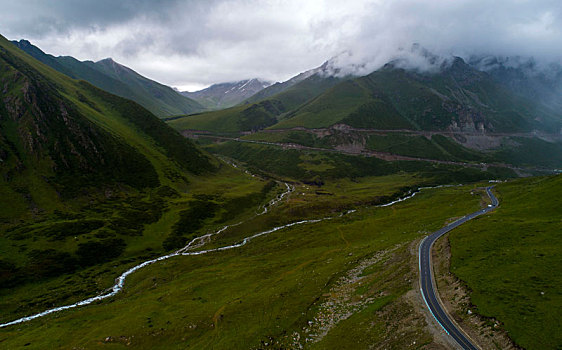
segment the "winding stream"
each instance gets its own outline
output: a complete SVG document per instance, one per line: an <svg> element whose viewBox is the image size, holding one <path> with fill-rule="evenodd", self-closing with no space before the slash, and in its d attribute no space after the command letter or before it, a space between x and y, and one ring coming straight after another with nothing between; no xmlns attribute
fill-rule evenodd
<svg viewBox="0 0 562 350"><path fill-rule="evenodd" d="M242 247L255 238L262 236L290 227L310 223L315 223L336 218L355 211L356 210L350 210L334 216L317 219L302 220L269 229L244 238L242 241L231 245L205 250L195 251L194 250L201 247L210 241L212 236L217 235L223 232L227 229L241 224L242 222L225 226L214 232L194 238L184 247L170 254L164 255L141 263L127 270L118 277L115 284L106 293L85 299L75 303L49 309L39 313L24 317L5 323L0 324L1 328L30 321L50 314L77 307L83 306L112 297L119 293L123 289L126 278L131 274L138 270L154 263L178 256L191 256L200 255ZM268 208L273 206L280 202L294 190L294 186L287 183L283 183L287 189L263 207L263 211L255 215L262 215L268 212ZM418 190L409 192L406 196L386 204L380 205L377 207L386 207L404 201L413 197L421 190L425 189L456 186L461 185L441 185L433 187L420 187Z"/></svg>

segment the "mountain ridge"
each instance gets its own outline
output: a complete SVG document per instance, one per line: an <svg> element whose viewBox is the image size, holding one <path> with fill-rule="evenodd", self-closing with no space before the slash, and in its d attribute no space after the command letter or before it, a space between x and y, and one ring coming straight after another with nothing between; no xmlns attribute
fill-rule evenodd
<svg viewBox="0 0 562 350"><path fill-rule="evenodd" d="M181 95L169 87L144 77L133 70L114 61L110 58L95 62L91 61L80 61L70 56L55 56L45 53L40 49L24 39L17 41L12 41L17 47L48 66L72 78L85 80L102 89L119 96L133 100L146 108L159 117L181 114L186 114L201 111L205 108L195 101Z"/></svg>
<svg viewBox="0 0 562 350"><path fill-rule="evenodd" d="M213 84L209 87L201 90L192 92L187 91L179 92L184 96L188 97L198 102L209 109L222 109L234 106L242 102L271 85L271 83L257 78L252 78L238 81Z"/></svg>
<svg viewBox="0 0 562 350"><path fill-rule="evenodd" d="M48 207L47 202L56 202L88 192L87 188L98 189L126 185L139 190L156 187L168 181L161 168L168 167L170 172L197 174L214 169L210 158L144 108L132 101L110 94L82 80L76 81L32 58L0 36L1 77L3 84L3 99L0 110L1 120L0 153L2 158L4 179L0 190L13 198L21 198L17 193L24 193L39 208L43 206ZM59 193L46 201L41 193L54 192Z"/></svg>

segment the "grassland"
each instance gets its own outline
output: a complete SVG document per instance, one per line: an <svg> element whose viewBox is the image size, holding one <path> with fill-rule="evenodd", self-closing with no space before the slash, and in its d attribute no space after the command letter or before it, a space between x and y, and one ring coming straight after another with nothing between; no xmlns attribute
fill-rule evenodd
<svg viewBox="0 0 562 350"><path fill-rule="evenodd" d="M170 187L163 186L146 193L120 193L110 199L93 200L79 204L75 203L71 211L57 211L15 224L3 225L0 237L0 287L2 319L20 317L56 305L71 303L99 292L111 286L115 278L128 267L178 248L197 235L206 234L206 230L253 215L261 204L282 189L269 182L260 180L226 166L213 176L193 177L189 193L179 192ZM193 209L202 206L208 210L201 212ZM181 225L184 221L198 223L195 225Z"/></svg>
<svg viewBox="0 0 562 350"><path fill-rule="evenodd" d="M230 117L234 114L237 114L244 110L245 106L236 106L227 109L182 117L168 121L168 124L176 130L202 130L211 131L219 133L228 133L239 132L240 129L237 123L237 119Z"/></svg>
<svg viewBox="0 0 562 350"><path fill-rule="evenodd" d="M103 91L83 81L76 81L36 61L0 37L0 77L5 83L5 101L0 109L0 156L2 160L0 191L4 195L0 213L0 287L2 319L19 317L58 305L70 303L102 291L111 286L115 278L128 267L181 246L188 240L210 228L253 215L261 203L266 202L279 190L273 182L257 179L225 165L195 146L138 104Z"/></svg>
<svg viewBox="0 0 562 350"><path fill-rule="evenodd" d="M366 147L373 150L395 154L429 159L459 161L490 160L490 158L484 154L464 148L460 145L450 139L440 135L435 135L430 138L423 136L418 136L402 134L394 134L386 136L372 135L367 138Z"/></svg>
<svg viewBox="0 0 562 350"><path fill-rule="evenodd" d="M415 256L410 253L410 242L442 226L445 221L479 208L479 199L470 195L470 188L463 187L425 191L410 200L391 207L375 208L368 203L377 197L390 196L400 189L415 183L417 178L406 176L368 179L358 183L347 180L326 184L321 194L314 186L299 185L286 204L262 216L252 218L216 237L208 246L221 246L239 241L243 237L282 224L308 218L335 216L331 220L291 227L256 239L241 248L192 257L178 257L140 270L127 280L125 291L114 298L97 304L42 318L32 322L0 330L0 345L7 348L16 348L27 344L29 348L93 348L134 346L138 348L230 348L289 347L297 343L318 348L364 348L384 344L401 349L417 340L429 345L432 340L420 315L413 324L399 322L411 316L412 306L403 298L415 285ZM343 321L327 328L325 338L315 336L332 298L344 294L355 305ZM149 230L169 229L177 215L172 213L150 226ZM388 337L388 326L403 330L404 337ZM357 212L338 217L338 213L355 207ZM211 223L202 230L217 227ZM342 316L345 310L333 311ZM318 342L305 340L314 337Z"/></svg>
<svg viewBox="0 0 562 350"><path fill-rule="evenodd" d="M242 139L280 143L289 143L301 145L308 147L335 148L350 145L360 145L366 149L391 154L437 160L473 163L503 163L521 167L555 169L562 165L562 150L561 143L546 141L536 137L504 137L498 147L487 150L478 150L470 149L457 142L452 138L437 134L428 137L416 134L402 133L390 133L386 135L370 134L366 131L343 132L336 130L330 130L328 134L322 135L320 130L293 130L289 129L272 132L258 132L243 136Z"/></svg>
<svg viewBox="0 0 562 350"><path fill-rule="evenodd" d="M560 211L562 194L562 176L520 180L496 186L500 201L500 207L492 214L461 226L450 234L451 252L452 252L451 271L465 282L471 293L472 309L485 316L496 318L515 342L526 349L559 349L562 345L562 337L559 330L562 326L562 315L560 307L562 303L562 264L560 232L562 232L562 216Z"/></svg>
<svg viewBox="0 0 562 350"><path fill-rule="evenodd" d="M479 169L417 161L399 161L389 162L373 157L355 156L340 154L332 152L310 151L303 151L295 149L284 149L280 147L260 144L253 144L230 141L217 144L210 144L205 147L208 151L236 159L246 164L253 172L269 174L275 176L313 183L321 183L325 180L330 179L348 178L353 179L368 176L379 176L404 173L415 174L432 184L455 183L466 183L489 179L511 177L515 174L508 169L490 167L486 172Z"/></svg>
<svg viewBox="0 0 562 350"><path fill-rule="evenodd" d="M282 120L273 127L275 128L289 128L297 126L312 128L326 127L336 123L347 116L355 108L368 100L368 92L362 86L351 80L346 80L330 89L326 95L320 95L318 98L314 99L314 103L306 105L290 113ZM337 96L336 100L332 96Z"/></svg>
<svg viewBox="0 0 562 350"><path fill-rule="evenodd" d="M79 130L100 130L104 147L116 153L106 158L109 171L86 183L86 172L55 173L56 154L33 161L21 156L27 167L19 167L12 157L5 163L20 173L6 173L0 181L0 193L14 203L0 212L0 323L103 292L114 283L114 278L130 267L183 246L189 240L228 224L237 224L211 240L204 248L215 248L233 244L259 232L304 219L318 219L323 221L292 226L257 238L242 247L194 256L175 257L136 272L127 279L125 290L112 299L0 330L1 348L91 348L135 346L139 348L279 348L296 347L325 348L420 347L432 343L423 318L406 296L415 286L416 265L412 247L418 239L456 217L477 210L481 200L470 193L473 186L424 191L411 199L391 207L377 207L421 185L467 182L512 175L491 168L487 171L425 162L388 162L373 158L230 142L206 145L207 150L236 160L256 173L293 182L297 187L286 203L257 217L258 208L282 190L274 182L253 177L217 161L171 130L138 105L99 90L86 83L74 81L8 48L3 57L7 62L17 57L15 66L56 101L72 107L73 117L82 118ZM508 203L535 203L544 197L547 201L533 209L514 204L469 224L471 237L459 233L452 269L474 289L474 302L483 314L496 316L522 345L538 333L544 347L558 346L558 338L545 335L558 329L560 316L546 312L560 304L560 275L549 273L549 267L561 266L554 235L561 230L558 212L560 180L556 178L498 186L500 193ZM351 107L363 103L364 112L399 113L388 108L385 101L373 102L366 87L347 80L340 107L321 95L319 104L303 107L298 113L311 113L310 125L326 125L344 118ZM273 124L279 116L286 123L298 121L299 115L285 115L283 103L271 102L245 106L236 120L196 116L173 120L178 125L193 117L209 123L209 128L221 127L222 132L260 129ZM412 148L436 158L477 156L464 148L448 147L448 138L393 140L379 138L369 140L370 147L406 152ZM283 142L307 143L323 147L331 143L299 131L280 136ZM2 120L7 140L2 139L2 158L6 149L15 154L24 147L12 146L16 127ZM520 319L506 306L516 304L530 326L523 330ZM489 239L481 233L495 224L500 233ZM21 98L19 83L10 85L12 95ZM56 180L66 192L61 195L50 182ZM528 263L536 259L545 262L538 270ZM512 230L520 229L518 238L506 240ZM392 118L382 119L380 126L391 127ZM405 126L420 115L397 121ZM492 279L478 270L483 262ZM537 144L538 150L551 150L548 145ZM365 123L359 115L350 122ZM69 129L56 124L55 132ZM403 149L399 143L414 140ZM13 75L8 67L3 74Z"/></svg>
<svg viewBox="0 0 562 350"><path fill-rule="evenodd" d="M205 109L199 103L178 93L171 88L146 78L110 59L95 62L87 61L83 62L69 56L62 56L56 57L45 53L25 40L18 42L12 42L18 47L36 59L73 79L84 80L99 88L119 96L135 101L159 117L190 113Z"/></svg>
<svg viewBox="0 0 562 350"><path fill-rule="evenodd" d="M3 38L0 38L2 69L0 74L6 86L6 103L0 111L3 117L1 121L0 150L4 165L1 169L0 190L14 200L14 207L0 213L0 220L7 222L30 216L30 212L52 214L54 210L66 210L65 205L72 207L72 203L64 203L66 199L80 197L87 201L87 196L102 198L102 191L133 193L155 188L160 185L171 186L183 192L191 175L213 171L217 164L186 140L172 130L146 110L133 102L104 92L83 81L75 81L39 62L16 48Z"/></svg>

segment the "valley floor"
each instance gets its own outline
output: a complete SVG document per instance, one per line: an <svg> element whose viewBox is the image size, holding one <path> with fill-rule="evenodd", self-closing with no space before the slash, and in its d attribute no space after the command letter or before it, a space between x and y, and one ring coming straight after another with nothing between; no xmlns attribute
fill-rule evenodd
<svg viewBox="0 0 562 350"><path fill-rule="evenodd" d="M420 179L410 173L366 178L333 180L321 185L294 183L287 186L295 189L266 208L255 206L252 216L243 211L227 221L235 225L219 233L196 240L186 252L140 269L128 276L122 291L111 298L0 329L0 347L8 349L74 348L79 349L113 348L166 349L262 349L269 348L348 349L386 348L401 349L447 349L452 345L429 317L418 292L417 245L421 238L450 222L488 205L480 184L423 189L414 196L408 195L408 190L420 186ZM532 198L514 198L514 189L527 188L530 193L558 189L559 176L542 180L528 179L497 186L502 202L501 211L483 216L451 233L452 256L451 271L468 283L470 289L475 288L481 279L466 278L478 269L466 242L460 245L456 241L466 238L464 232L476 232L491 247L483 249L488 260L495 256L486 222L528 214L522 208L512 204ZM527 321L507 318L498 310L488 311L477 294L469 310L497 316L498 322L509 334L527 340L516 324ZM533 305L556 305L558 280L549 279L540 271L528 278L539 281L547 299L522 306L527 310ZM558 224L551 208L556 194L550 194L543 213L554 229ZM281 186L264 203L274 199L286 186ZM219 227L215 223L202 229L212 233ZM556 315L553 306L550 311L541 311L547 318ZM539 235L545 239L554 232L550 228ZM518 271L502 268L506 277ZM3 313L2 321L6 320L17 313ZM545 249L541 246L533 246L536 254ZM155 223L156 227L165 227L171 224ZM170 222L165 214L160 220ZM532 291L527 298L536 299ZM458 262L467 259L468 265Z"/></svg>
<svg viewBox="0 0 562 350"><path fill-rule="evenodd" d="M298 186L285 204L217 235L201 249L211 249L239 242L244 238L275 226L304 219L317 219L329 214L333 219L292 226L256 238L249 243L236 249L222 250L203 255L181 256L156 263L136 272L129 277L122 293L106 301L46 316L30 322L2 329L0 341L4 348L17 348L27 344L31 348L73 347L96 348L108 343L135 346L141 348L210 348L254 348L266 347L359 348L377 344L399 347L433 343L421 312L412 319L409 310L415 308L405 295L416 283L415 255L411 254L410 244L426 233L438 228L448 218L463 215L479 206L479 199L471 195L466 187L423 191L411 199L387 207L357 206L357 199L390 193L410 179L404 177L401 183L390 177L370 183L366 181L358 186L331 188L331 195L321 194L309 186ZM387 327L393 327L407 335L394 338L385 336L394 333ZM351 204L357 211L339 217Z"/></svg>

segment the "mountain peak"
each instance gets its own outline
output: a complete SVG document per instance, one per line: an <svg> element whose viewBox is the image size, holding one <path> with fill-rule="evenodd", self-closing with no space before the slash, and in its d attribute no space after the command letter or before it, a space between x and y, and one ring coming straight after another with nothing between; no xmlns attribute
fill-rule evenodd
<svg viewBox="0 0 562 350"><path fill-rule="evenodd" d="M18 45L27 46L33 46L30 41L29 41L25 39L21 39L18 41L12 41L14 42L20 44Z"/></svg>
<svg viewBox="0 0 562 350"><path fill-rule="evenodd" d="M97 63L107 64L120 65L110 57L108 57L103 59L102 59L96 62Z"/></svg>
<svg viewBox="0 0 562 350"><path fill-rule="evenodd" d="M233 106L245 100L258 92L271 85L271 83L257 78L252 78L238 81L213 84L213 85L205 89L193 92L182 92L181 94L193 99L206 106L213 109L218 108L225 108Z"/></svg>

